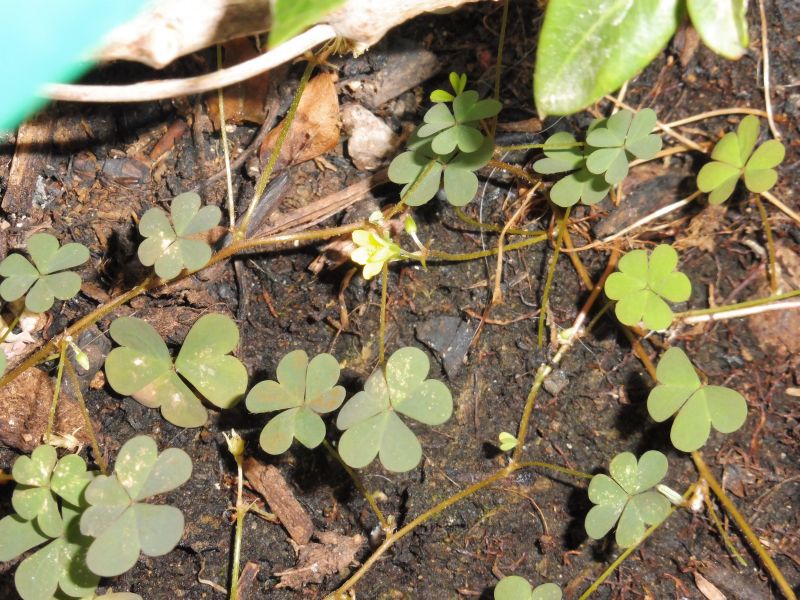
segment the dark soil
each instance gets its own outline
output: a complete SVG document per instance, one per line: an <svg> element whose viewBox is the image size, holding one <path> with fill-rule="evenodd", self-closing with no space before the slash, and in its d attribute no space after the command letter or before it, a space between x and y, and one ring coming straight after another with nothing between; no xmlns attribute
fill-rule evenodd
<svg viewBox="0 0 800 600"><path fill-rule="evenodd" d="M5 206L4 255L34 230L52 228L62 240L82 241L93 251L83 279L112 296L131 287L143 274L134 257L138 238L131 216L202 183L222 168L219 134L190 127L160 164L148 165L140 157L178 120L193 122L205 109L202 97L128 106L51 106L40 118L66 130L93 132L46 148L40 172L46 192L33 206ZM589 506L583 482L528 470L458 504L400 541L356 586L359 599L490 597L498 576L513 573L561 584L567 598L577 597L620 552L612 543L587 540L582 523ZM185 512L187 528L180 546L162 558L143 557L132 571L106 585L150 598L227 598L217 587L228 586L236 471L221 433L234 428L248 439L248 452L279 467L320 530L369 535L377 521L347 475L322 448L311 452L295 445L281 458L266 457L256 443L266 416L249 414L242 408L213 414L206 429L181 430L131 399L119 397L106 386L88 391L87 401L100 427L102 448L111 458L125 441L136 434L152 434L161 447L182 447L194 460L193 478L166 499ZM795 589L800 585L800 537L798 525L800 404L787 390L800 384L797 317L777 321L738 319L707 326L678 327L668 342L682 345L710 380L736 388L749 399L748 423L733 435L713 434L703 453ZM549 350L537 350L534 312L538 308L551 249L538 244L504 256L504 304L495 308L464 365L448 378L432 351L432 375L447 380L455 401L454 417L441 427L416 429L424 447L423 464L407 474L391 474L375 463L361 473L368 488L382 493L381 509L401 524L505 464L495 445L499 431L514 432L536 369ZM644 403L652 382L612 319L604 319L566 358L558 375L563 384L539 395L525 456L590 472L602 471L617 452L660 449L670 458L669 485L681 491L698 478L690 458L670 448L667 425L656 425L648 417ZM340 308L337 295L347 267L315 277L307 269L318 248L251 255L243 260L248 310L239 319L242 341L238 352L254 382L273 377L279 359L291 349L332 353L344 364L344 379L351 394L376 365L380 286L355 277L344 293L351 328L339 333ZM731 522L726 526L748 566L742 567L726 549L707 513L679 511L599 588L597 598L703 598L694 578L699 573L731 598L763 599L779 596ZM769 294L758 248L766 247L755 203L741 193L720 212L709 212L704 201L640 237L639 242L677 242L694 289L688 308L735 302ZM483 94L491 90L501 8L483 4L405 24L363 57L338 59L342 102L349 96L343 80L381 68L393 53L425 46L439 57L443 71L423 87L376 111L397 131L421 118L429 91L444 84L448 71L464 71ZM675 43L627 88L626 101L635 107L654 107L663 123L712 109L736 106L763 107L757 10L751 7L752 50L737 63L721 59L702 46L695 50ZM496 260L391 269L387 349L421 344L419 326L456 316L474 328L491 295ZM797 211L796 183L800 166L800 92L798 88L800 5L794 0L767 3L774 107L788 152L774 193ZM211 310L238 314L240 282L229 264L212 281L198 278L138 299L117 314L135 313L158 326L170 343L180 342L194 319ZM579 209L572 214L594 236L614 218L624 225L649 212L640 208L685 198L704 156L688 153L634 171L621 210L607 200L591 210ZM346 572L300 591L278 590L276 573L295 566L295 553L283 528L251 515L246 519L242 558L261 567L250 598L288 599L323 596L345 580ZM504 66L502 123L535 118L530 89L535 35L541 19L531 3L512 3ZM343 142L325 157L332 169L314 161L293 167L284 205L296 206L341 189L367 175L355 171ZM416 213L422 240L434 240L437 248L461 253L497 243L459 222L446 202L437 200ZM487 186L467 212L502 226L518 207L520 182L486 169ZM587 295L568 258L560 257L550 303L555 328L569 327ZM773 232L788 274L797 263L800 229L768 204ZM96 290L56 307L45 335L52 336L103 301ZM706 119L682 131L700 142L712 140L739 121L737 117ZM152 77L147 70L116 65L91 75L97 82ZM586 126L589 113L544 122L548 131ZM14 562L0 565L0 597L12 599ZM591 251L580 254L594 278L602 274L608 254ZM540 203L524 217L530 227L548 228L551 212ZM244 203L250 198L255 180L242 169L235 186ZM284 110L300 72L293 67L279 87ZM202 187L203 201L224 204L223 182ZM542 141L541 135L501 132L498 143ZM397 187L388 185L372 191L380 205L397 200ZM13 145L4 146L0 173L5 194ZM243 124L229 135L243 148L256 130ZM0 445L0 468L9 470L18 452ZM0 515L9 513L11 486L0 487ZM189 74L199 63L186 59L169 74ZM505 157L525 165L537 156L533 152ZM654 356L663 340L654 335L646 344ZM110 318L97 324L106 333Z"/></svg>

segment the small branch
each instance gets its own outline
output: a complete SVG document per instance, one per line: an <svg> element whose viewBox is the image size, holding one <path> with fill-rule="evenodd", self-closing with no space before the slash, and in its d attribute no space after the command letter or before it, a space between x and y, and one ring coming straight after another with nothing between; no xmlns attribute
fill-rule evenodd
<svg viewBox="0 0 800 600"><path fill-rule="evenodd" d="M602 243L608 243L626 234L631 231L649 223L661 217L685 206L700 196L703 192L697 191L684 199L663 207L638 220L630 225L615 233L602 239Z"/></svg>
<svg viewBox="0 0 800 600"><path fill-rule="evenodd" d="M229 217L229 228L232 233L235 228L235 212L233 195L232 172L226 126L226 121L224 109L224 95L223 88L217 89L218 99L218 106L220 130L223 147L223 152L225 168L227 191L227 202ZM222 47L218 44L216 48L217 54L217 66L218 70L222 70Z"/></svg>
<svg viewBox="0 0 800 600"><path fill-rule="evenodd" d="M781 294L737 303L725 306L720 306L703 309L698 309L676 313L675 318L680 319L686 322L691 322L694 317L706 315L716 315L748 308L761 306L800 296L800 289Z"/></svg>
<svg viewBox="0 0 800 600"><path fill-rule="evenodd" d="M143 102L205 92L232 85L270 70L304 54L320 44L337 38L336 31L328 25L316 25L309 30L257 57L226 69L190 78L159 80L127 85L108 85L46 84L41 91L42 96L55 100L81 102L116 103Z"/></svg>
<svg viewBox="0 0 800 600"><path fill-rule="evenodd" d="M770 312L787 310L800 308L800 301L790 301L747 308L732 310L725 312L720 312L704 315L692 316L681 319L685 323L690 324L730 319L748 316Z"/></svg>
<svg viewBox="0 0 800 600"><path fill-rule="evenodd" d="M763 77L764 97L768 123L771 131L774 137L779 140L783 138L776 126L774 119L771 98L769 49L768 44L767 20L765 12L764 0L759 0L759 10L761 30L763 73Z"/></svg>
<svg viewBox="0 0 800 600"><path fill-rule="evenodd" d="M721 116L744 114L750 114L761 117L767 117L767 113L760 109L745 107L735 107L731 108L718 109L704 112L681 119L667 123L666 126L673 128L714 117Z"/></svg>

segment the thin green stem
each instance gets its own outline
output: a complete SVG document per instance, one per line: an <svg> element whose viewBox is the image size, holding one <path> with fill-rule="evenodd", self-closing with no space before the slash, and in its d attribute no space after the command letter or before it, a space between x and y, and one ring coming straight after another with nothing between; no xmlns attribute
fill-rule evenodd
<svg viewBox="0 0 800 600"><path fill-rule="evenodd" d="M432 250L428 255L428 262L430 259L454 262L469 261L494 255L499 251L498 247L486 250L467 253L450 253ZM538 236L503 246L504 252L507 252L545 241L548 235L543 233Z"/></svg>
<svg viewBox="0 0 800 600"><path fill-rule="evenodd" d="M230 156L227 134L224 104L224 98L223 87L217 90L218 96L218 103L219 121L221 136L223 147L223 153L226 172L227 196L227 202L229 217L229 228L233 234L235 227L235 213ZM217 65L217 69L222 71L222 46L218 43L216 47Z"/></svg>
<svg viewBox="0 0 800 600"><path fill-rule="evenodd" d="M748 565L747 561L743 558L741 554L736 548L732 540L725 530L723 524L720 520L711 498L706 494L703 499L708 512L728 551L743 567L747 567Z"/></svg>
<svg viewBox="0 0 800 600"><path fill-rule="evenodd" d="M84 398L80 388L80 383L74 368L69 357L65 357L64 361L67 374L74 391L75 397L78 401L87 431L94 456L102 474L107 475L108 473L107 464L102 454Z"/></svg>
<svg viewBox="0 0 800 600"><path fill-rule="evenodd" d="M356 487L363 496L371 508L384 532L388 534L392 531L392 527L378 506L374 498L373 494L369 492L359 474L343 461L340 455L331 445L326 438L322 443L330 454L342 467L350 477Z"/></svg>
<svg viewBox="0 0 800 600"><path fill-rule="evenodd" d="M536 184L536 179L530 175L521 167L501 161L493 159L489 161L488 166L504 170L509 172L526 181L530 184Z"/></svg>
<svg viewBox="0 0 800 600"><path fill-rule="evenodd" d="M768 269L770 285L770 291L774 296L778 291L778 284L776 258L776 254L771 227L769 221L768 215L762 201L758 195L754 195L754 197L763 225L768 252Z"/></svg>
<svg viewBox="0 0 800 600"><path fill-rule="evenodd" d="M558 233L553 256L549 266L544 288L538 324L537 343L540 350L543 346L546 316L548 308L549 297L556 266L567 225L571 207L567 207L562 218L559 223Z"/></svg>
<svg viewBox="0 0 800 600"><path fill-rule="evenodd" d="M511 0L505 0L504 3L501 21L501 27L500 31L495 69L494 96L494 100L500 101L502 65L503 61L504 46L506 38L509 9Z"/></svg>
<svg viewBox="0 0 800 600"><path fill-rule="evenodd" d="M243 503L243 478L242 455L233 453L234 458L237 465L237 489L236 512L236 523L231 570L230 600L238 600L238 584L240 573L240 567L241 547L243 535L243 527L245 516L250 508Z"/></svg>
<svg viewBox="0 0 800 600"><path fill-rule="evenodd" d="M64 366L67 344L62 342L59 356L59 360L56 379L54 387L53 398L51 404L45 435L45 443L49 445L52 433L55 422L59 397L62 383Z"/></svg>
<svg viewBox="0 0 800 600"><path fill-rule="evenodd" d="M594 476L588 473L582 472L558 465L550 463L537 461L524 461L526 462L515 463L514 469L516 470L524 468L542 468L555 471L581 479L590 479Z"/></svg>
<svg viewBox="0 0 800 600"><path fill-rule="evenodd" d="M252 199L234 238L244 239L254 211L268 184L284 143L287 137L295 116L302 95L315 67L315 62L309 61L300 80L297 90L288 111L270 157L257 182Z"/></svg>
<svg viewBox="0 0 800 600"><path fill-rule="evenodd" d="M0 344L5 342L8 336L13 330L15 326L19 323L21 316L22 312L18 313L20 314L15 315L10 325L7 326L5 330L0 337Z"/></svg>
<svg viewBox="0 0 800 600"><path fill-rule="evenodd" d="M751 548L757 555L775 583L787 600L797 600L795 593L776 564L763 545L722 487L706 464L698 450L692 453L692 458L700 475L708 484L711 490L734 521L744 536Z"/></svg>
<svg viewBox="0 0 800 600"><path fill-rule="evenodd" d="M500 233L503 229L503 227L499 225L484 223L467 215L462 209L457 207L455 213L458 219L467 224L480 230ZM506 235L534 236L546 236L545 232L537 230L530 230L514 228L510 228L506 231Z"/></svg>
<svg viewBox="0 0 800 600"><path fill-rule="evenodd" d="M382 368L385 364L385 345L386 323L387 300L388 280L388 263L385 262L382 267L381 276L381 298L379 324L379 363Z"/></svg>
<svg viewBox="0 0 800 600"><path fill-rule="evenodd" d="M675 313L675 318L680 319L690 317L721 313L768 304L793 297L800 296L800 289L781 294L753 300L746 301L734 304L702 309L692 310Z"/></svg>
<svg viewBox="0 0 800 600"><path fill-rule="evenodd" d="M495 154L501 154L506 152L531 149L542 149L546 147L549 149L564 149L576 147L583 147L585 142L573 142L575 143L563 144L551 144L539 143L519 144L504 146L495 146Z"/></svg>

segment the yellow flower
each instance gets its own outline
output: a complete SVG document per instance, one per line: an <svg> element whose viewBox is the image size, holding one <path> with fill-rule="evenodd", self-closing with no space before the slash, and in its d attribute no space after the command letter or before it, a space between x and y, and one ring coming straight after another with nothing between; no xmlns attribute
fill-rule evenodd
<svg viewBox="0 0 800 600"><path fill-rule="evenodd" d="M373 231L363 230L355 230L352 235L352 239L357 247L351 254L351 260L363 266L363 279L370 279L380 272L385 264L399 259L404 251L387 237L380 236Z"/></svg>

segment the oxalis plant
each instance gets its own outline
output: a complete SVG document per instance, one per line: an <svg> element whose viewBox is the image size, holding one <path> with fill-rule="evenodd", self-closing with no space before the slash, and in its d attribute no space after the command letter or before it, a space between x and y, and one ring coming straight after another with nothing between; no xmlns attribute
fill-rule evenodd
<svg viewBox="0 0 800 600"><path fill-rule="evenodd" d="M145 435L128 440L120 449L114 474L109 477L89 470L80 455L68 454L59 459L54 447L47 445L36 447L30 457L20 456L13 465L12 476L17 485L12 496L12 503L15 513L0 520L0 561L9 561L34 548L41 547L23 560L16 569L14 580L17 591L24 600L78 599L107 598L111 600L137 600L137 594L114 593L97 596L95 590L102 577L118 575L130 569L138 559L141 552L151 556L159 556L172 550L182 536L184 524L182 512L173 506L149 504L144 501L176 488L186 482L191 475L192 465L188 455L180 449L168 449L159 455L154 441Z"/></svg>
<svg viewBox="0 0 800 600"><path fill-rule="evenodd" d="M617 544L628 549L581 597L589 596L621 561L677 508L687 508L683 498L707 482L784 592L789 586L699 454L713 429L726 434L742 426L747 412L746 399L735 391L710 384L678 347L667 348L653 369L646 352L637 352L657 380L647 404L651 417L660 423L675 415L670 439L677 450L690 452L701 479L681 495L661 484L667 472L665 455L651 449L638 458L627 451L610 460L608 474L594 475L548 463L525 460L527 431L540 387L578 340L591 329L590 313L604 288L621 326L634 325L632 344L640 346L640 327L647 336L669 331L676 318L671 305L688 300L692 285L678 269L679 255L667 244L629 251L606 280L586 283L591 292L574 323L553 338L553 351L535 371L516 434L501 433L502 468L459 491L395 529L395 521L384 517L352 468L382 468L403 473L420 465L419 425L445 424L454 409L451 392L442 382L428 378L430 364L424 351L404 346L385 359L386 292L382 298L378 365L359 390L345 402L338 361L327 353L310 358L299 350L281 359L275 381L262 382L247 393L247 372L232 354L238 343L237 325L222 315L205 315L194 324L174 356L152 326L130 316L113 321L109 334L118 345L105 362L110 387L155 408L177 426L199 427L208 419L203 399L225 410L247 395L246 406L255 413L274 412L259 435L260 448L273 455L289 451L294 440L311 449L324 443L329 419L340 432L326 446L341 459L381 523L384 540L334 595L341 598L402 537L463 499L498 484L520 469L544 468L588 482L587 495L593 506L584 518L588 536L599 539L614 530ZM0 521L0 556L11 558L46 543L19 565L15 578L25 598L52 597L94 598L98 577L118 575L133 565L141 554L160 556L176 545L183 531L183 517L173 508L148 501L182 484L190 476L191 464L181 450L158 453L153 441L138 437L123 446L113 475L90 472L81 458L57 457L55 450L37 450L11 472L19 486L11 500L16 513ZM481 167L504 168L524 179L530 195L561 208L541 314L547 315L547 294L563 240L568 240L569 209L576 204L596 204L624 181L634 160L655 159L662 147L655 112L623 109L593 122L585 132L559 133L534 146L543 152L532 170L544 175L562 175L543 187L525 168L494 161L493 121L502 106L497 99L483 99L467 86L465 75L450 76L451 91L436 90L430 99L435 103L390 169L390 179L403 185L399 203L386 212L389 216L430 201L442 189L449 205L463 207L475 197ZM271 173L268 167L238 228L230 197L231 244L213 257L205 235L220 221L220 209L202 206L198 195L180 195L172 201L169 214L156 208L142 215L140 258L162 280L170 280L244 250L263 249L271 244L351 235L356 249L352 257L366 279L380 275L386 291L390 264L403 261L470 260L550 239L546 233L513 229L525 242L504 246L503 236L513 231L460 217L480 230L501 233L496 249L453 255L420 243L412 217L406 219L406 231L418 248L408 252L389 235L382 219L294 236L246 240L248 219ZM742 178L749 191L762 194L773 186L783 149L770 141L756 148L759 128L744 119L738 131L723 138L698 179L698 190L710 192L710 202L724 201ZM621 42L602 51L608 57L624 50L627 28L661 20L670 28L677 3L632 5L621 15L606 1L583 13L569 0L550 0L543 30L541 61L563 15L578 15L577 22L594 19L574 48L586 48L588 30L598 34L593 40ZM27 250L33 262L6 275L16 299L53 295L63 272L83 264L50 240ZM38 362L59 357L59 370L72 368L64 358L70 337L135 296L164 283L150 277L140 286L92 313L9 374L7 381ZM555 584L533 585L517 575L499 581L494 597L546 600L562 596ZM238 467L237 541L246 512L241 498L244 440L232 434L228 442ZM686 2L693 21L702 22L703 2ZM231 596L235 598L239 545L235 543ZM301 79L300 90L312 74L309 66ZM594 73L606 85L615 77ZM676 337L664 336L666 348Z"/></svg>

